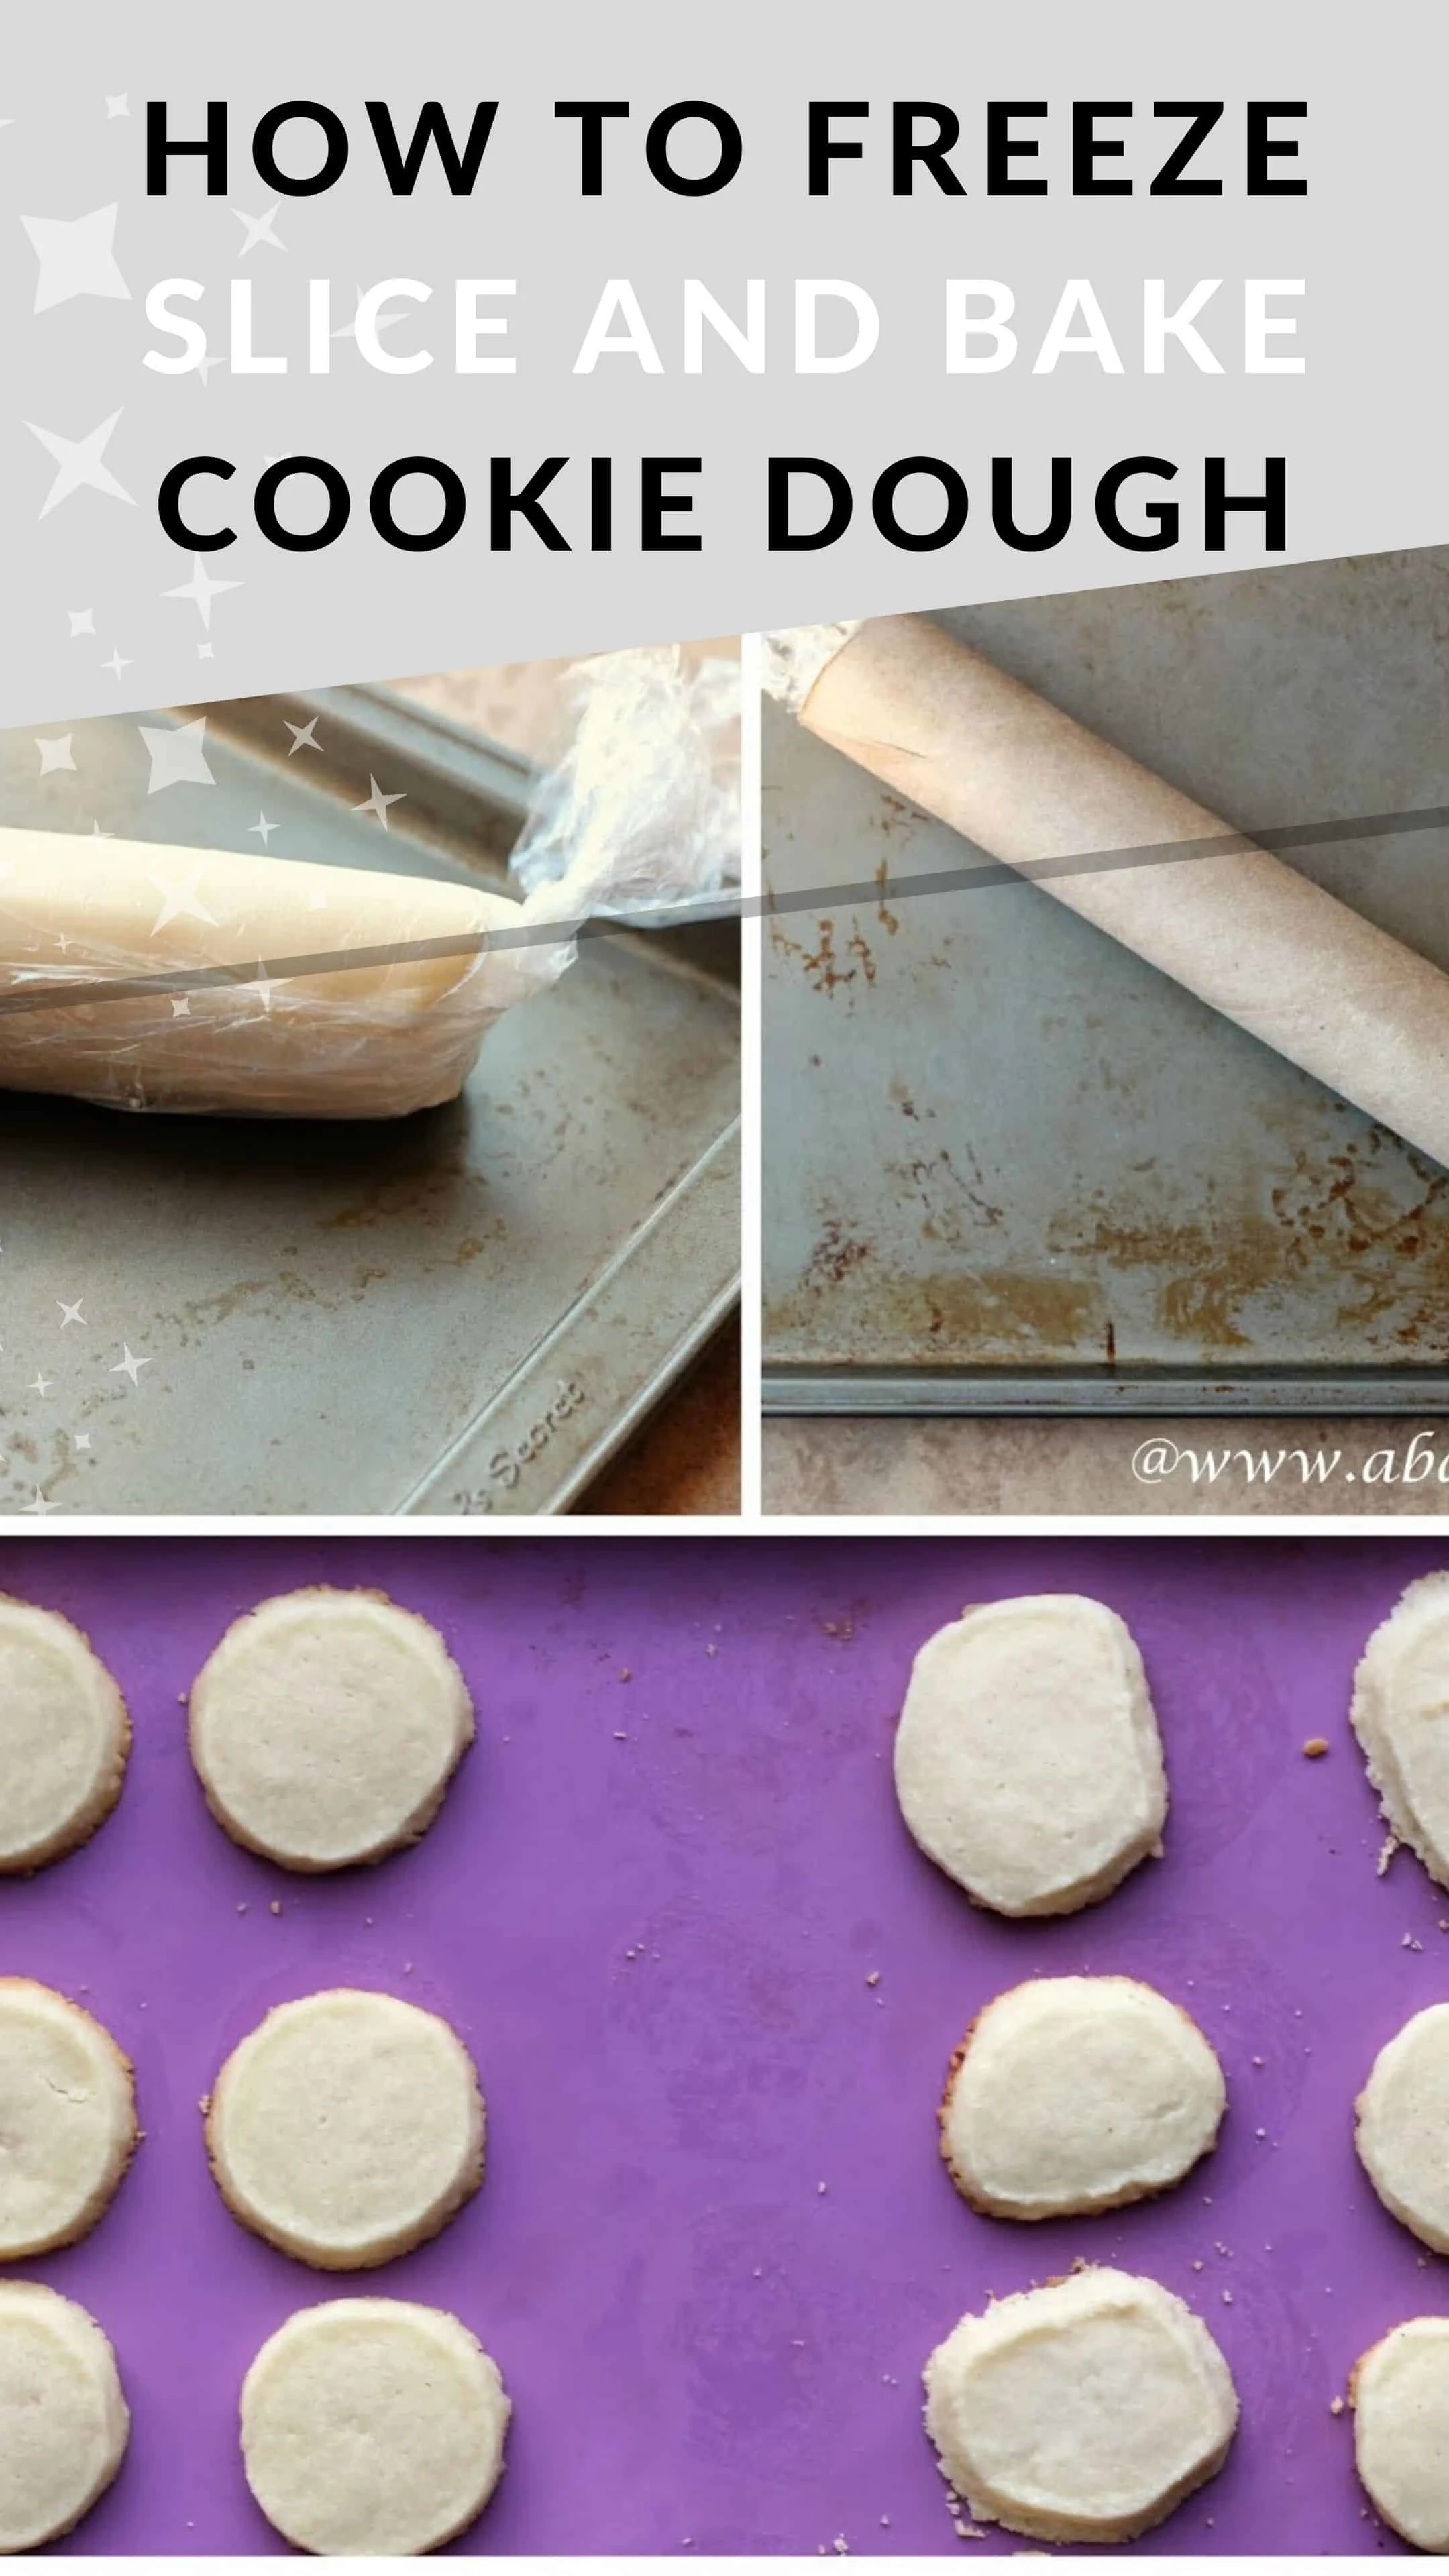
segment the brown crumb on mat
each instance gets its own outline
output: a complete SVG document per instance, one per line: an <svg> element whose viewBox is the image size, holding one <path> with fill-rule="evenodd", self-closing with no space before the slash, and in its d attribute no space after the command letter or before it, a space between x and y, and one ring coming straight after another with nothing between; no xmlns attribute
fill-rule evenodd
<svg viewBox="0 0 1449 2576"><path fill-rule="evenodd" d="M1318 1759L1328 1754L1329 1748L1328 1740L1321 1736L1314 1736L1305 1741L1302 1748L1304 1756L1310 1759Z"/></svg>

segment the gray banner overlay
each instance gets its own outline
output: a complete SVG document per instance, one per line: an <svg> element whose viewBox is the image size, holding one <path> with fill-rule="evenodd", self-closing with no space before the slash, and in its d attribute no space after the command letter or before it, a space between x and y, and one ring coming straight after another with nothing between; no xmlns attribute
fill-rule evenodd
<svg viewBox="0 0 1449 2576"><path fill-rule="evenodd" d="M1268 458L1285 460L1285 562L1443 540L1443 373L1430 266L1442 230L1440 118L1449 18L1415 0L1380 0L1367 30L1334 0L1165 11L1158 0L976 14L936 0L697 11L667 0L480 13L453 0L214 11L168 0L125 11L84 0L62 11L10 11L0 82L0 561L0 725L888 611L1178 576L1265 561L1262 514L1230 512L1222 551L1209 549L1212 471L1239 498L1262 492ZM319 552L286 552L260 533L259 489L278 459L322 458L351 500L346 532ZM854 495L850 528L823 551L770 551L766 507L771 458L825 459ZM949 463L969 501L961 533L938 552L891 544L871 513L881 475L918 455ZM466 515L451 543L420 553L386 542L369 515L379 476L421 455L456 475ZM469 193L453 194L431 147L410 194L393 194L370 102L405 152L431 100L461 151L481 102L497 102ZM968 312L1010 311L1011 363L969 375L947 367L950 281L974 281ZM1016 550L992 528L992 467L1009 458L1018 526L1047 522L1053 459L1070 463L1070 525L1043 551ZM1101 478L1133 457L1175 466L1128 479L1121 521L1149 534L1155 505L1180 511L1176 543L1151 554L1114 545L1096 516ZM952 194L918 166L913 194L892 195L892 109L904 103L927 136L950 110ZM686 182L714 167L715 128L667 111L701 99L722 109L740 135L739 173L717 194L676 193L650 172L661 139ZM146 195L147 103L160 101L172 140L200 142L210 101L225 107L225 163L171 159L166 196ZM1153 195L1153 180L1199 101L1222 105L1193 165L1220 195ZM234 528L221 551L163 534L156 503L167 469L198 456L232 466L187 485L182 518L196 540ZM1274 175L1301 174L1306 195L1249 195L1250 102L1276 103ZM318 194L289 193L331 147L316 122L268 117L296 101L317 103L346 141L346 168ZM1074 194L1074 103L1094 107L1099 177L1130 181L1130 194ZM1014 172L1045 194L991 192L990 103L1013 102ZM582 125L555 107L593 101L629 109L600 124L600 194L584 195ZM809 102L836 102L829 179L828 196L808 190ZM397 482L394 520L406 535L437 520L439 492L413 475ZM940 518L942 494L915 478L896 502L907 534ZM320 487L291 481L276 507L298 529L317 519ZM533 485L565 546L497 499ZM819 523L825 487L798 480L793 525ZM641 550L645 517L699 551ZM803 370L802 298L826 369ZM201 330L205 362L177 374L172 368ZM1063 321L1072 280L1091 291Z"/></svg>

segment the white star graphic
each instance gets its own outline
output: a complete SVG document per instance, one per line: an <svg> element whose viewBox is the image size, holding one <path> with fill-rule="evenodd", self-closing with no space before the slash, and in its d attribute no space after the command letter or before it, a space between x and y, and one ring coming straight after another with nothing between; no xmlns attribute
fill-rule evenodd
<svg viewBox="0 0 1449 2576"><path fill-rule="evenodd" d="M259 835L263 841L264 851L268 846L271 833L280 828L267 820L263 810L259 815L257 823L248 829L251 835Z"/></svg>
<svg viewBox="0 0 1449 2576"><path fill-rule="evenodd" d="M75 610L68 611L70 638L86 635L93 636L95 632L93 611L88 608L79 611Z"/></svg>
<svg viewBox="0 0 1449 2576"><path fill-rule="evenodd" d="M114 837L112 833L102 829L97 819L93 819L90 837L96 840L108 840Z"/></svg>
<svg viewBox="0 0 1449 2576"><path fill-rule="evenodd" d="M132 666L133 657L121 657L118 647L113 653L101 666L110 671L118 681L124 669Z"/></svg>
<svg viewBox="0 0 1449 2576"><path fill-rule="evenodd" d="M203 388L207 387L210 372L214 366L225 366L227 361L217 353L207 352L187 371L197 376Z"/></svg>
<svg viewBox="0 0 1449 2576"><path fill-rule="evenodd" d="M85 1321L82 1310L82 1301L72 1305L63 1300L57 1299L57 1304L60 1310L62 1319L61 1330L73 1324L84 1325Z"/></svg>
<svg viewBox="0 0 1449 2576"><path fill-rule="evenodd" d="M55 1381L46 1377L42 1371L30 1385L42 1398L49 1392Z"/></svg>
<svg viewBox="0 0 1449 2576"><path fill-rule="evenodd" d="M214 659L214 645L209 641L202 641L197 644L197 654L199 659L210 660Z"/></svg>
<svg viewBox="0 0 1449 2576"><path fill-rule="evenodd" d="M253 218L237 208L230 209L244 228L244 236L238 255L244 257L257 245L265 243L280 250L286 250L272 228L274 218L279 210L279 203L274 203L263 215Z"/></svg>
<svg viewBox="0 0 1449 2576"><path fill-rule="evenodd" d="M25 424L60 467L38 515L41 519L80 488L89 488L134 506L133 498L103 462L104 451L122 413L119 408L81 441L72 441L32 423Z"/></svg>
<svg viewBox="0 0 1449 2576"><path fill-rule="evenodd" d="M350 810L357 812L372 812L385 830L389 829L387 821L387 809L393 803L404 800L405 791L387 795L380 789L376 780L370 773L370 796Z"/></svg>
<svg viewBox="0 0 1449 2576"><path fill-rule="evenodd" d="M41 1516L57 1508L42 1492L40 1488L35 1487L33 1500L22 1508L25 1514Z"/></svg>
<svg viewBox="0 0 1449 2576"><path fill-rule="evenodd" d="M72 750L73 736L69 733L63 736L47 738L37 737L33 738L40 755L39 773L42 777L57 771L76 771L77 767Z"/></svg>
<svg viewBox="0 0 1449 2576"><path fill-rule="evenodd" d="M113 1366L109 1373L127 1375L135 1387L139 1382L139 1370L152 1363L149 1358L136 1356L131 1351L128 1344L123 1344L123 1359Z"/></svg>
<svg viewBox="0 0 1449 2576"><path fill-rule="evenodd" d="M150 935L154 938L173 921L182 917L196 920L213 927L219 926L200 900L195 889L202 870L199 864L183 879L167 877L159 873L150 874L148 880L164 900Z"/></svg>
<svg viewBox="0 0 1449 2576"><path fill-rule="evenodd" d="M115 203L70 221L25 216L20 219L40 263L33 309L37 314L78 296L87 295L116 300L130 300L130 292L115 260L113 244L118 208Z"/></svg>
<svg viewBox="0 0 1449 2576"><path fill-rule="evenodd" d="M171 1006L173 1019L177 1020L190 1017L190 1001L188 996L172 997Z"/></svg>
<svg viewBox="0 0 1449 2576"><path fill-rule="evenodd" d="M377 312L374 318L374 330L379 340L384 331L397 325L405 316L402 310L393 311L384 307ZM355 308L353 321L333 331L330 335L331 339L337 341L356 338L356 313L361 308L364 291L360 285L355 287Z"/></svg>
<svg viewBox="0 0 1449 2576"><path fill-rule="evenodd" d="M151 762L147 793L151 795L177 783L215 784L215 780L205 758L204 741L206 721L204 717L174 728L137 726Z"/></svg>
<svg viewBox="0 0 1449 2576"><path fill-rule="evenodd" d="M256 994L265 1015L271 1015L273 984L266 974L264 966L259 960L258 976L256 980L241 989Z"/></svg>
<svg viewBox="0 0 1449 2576"><path fill-rule="evenodd" d="M322 749L316 739L315 728L318 719L315 717L302 726L292 724L290 720L283 720L293 737L288 754L289 759L302 748Z"/></svg>
<svg viewBox="0 0 1449 2576"><path fill-rule="evenodd" d="M105 99L107 121L130 116L128 94L123 93L113 96L107 95Z"/></svg>
<svg viewBox="0 0 1449 2576"><path fill-rule="evenodd" d="M91 1436L88 1432L74 1435L74 1447L77 1452L87 1452L91 1450L92 1444Z"/></svg>
<svg viewBox="0 0 1449 2576"><path fill-rule="evenodd" d="M211 579L202 557L193 558L193 569L190 581L163 594L165 598L193 600L198 607L203 627L209 631L212 599L243 584L236 581L219 581Z"/></svg>

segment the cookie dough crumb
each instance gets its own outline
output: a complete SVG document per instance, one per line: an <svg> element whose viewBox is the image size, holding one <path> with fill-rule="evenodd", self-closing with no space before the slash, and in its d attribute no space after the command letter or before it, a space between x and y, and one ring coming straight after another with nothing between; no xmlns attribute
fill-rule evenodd
<svg viewBox="0 0 1449 2576"><path fill-rule="evenodd" d="M1341 2417L1345 2411L1345 2401L1342 2395L1335 2395L1330 2402L1329 2412L1335 2417Z"/></svg>
<svg viewBox="0 0 1449 2576"><path fill-rule="evenodd" d="M1304 1743L1302 1749L1304 1756L1309 1759L1318 1759L1328 1754L1329 1748L1328 1740L1320 1735L1307 1739Z"/></svg>
<svg viewBox="0 0 1449 2576"><path fill-rule="evenodd" d="M873 1989L878 1986L880 1982L881 1972L877 1970L868 1973L865 1979L866 1986Z"/></svg>
<svg viewBox="0 0 1449 2576"><path fill-rule="evenodd" d="M1376 1874L1381 1877L1385 1875L1400 1845L1397 1837L1391 1832L1386 1837L1379 1851L1376 1862Z"/></svg>
<svg viewBox="0 0 1449 2576"><path fill-rule="evenodd" d="M1411 1934L1407 1932L1402 1936L1401 1947L1407 1950L1421 1953L1424 1945Z"/></svg>

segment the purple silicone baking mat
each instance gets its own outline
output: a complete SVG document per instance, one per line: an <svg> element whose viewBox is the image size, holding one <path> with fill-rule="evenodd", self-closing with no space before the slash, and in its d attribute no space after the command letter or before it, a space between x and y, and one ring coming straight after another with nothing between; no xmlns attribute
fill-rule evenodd
<svg viewBox="0 0 1449 2576"><path fill-rule="evenodd" d="M1368 2515L1353 2472L1351 2422L1329 2411L1358 2352L1400 2318L1445 2305L1444 2269L1382 2211L1353 2158L1350 2105L1376 2049L1413 2010L1449 1994L1449 1902L1408 1854L1376 1874L1383 1834L1345 1718L1355 1657L1406 1582L1439 1562L1438 1541L987 1540L55 1540L0 1546L0 1584L74 1617L116 1671L136 1719L135 1759L121 1808L87 1850L27 1882L0 1883L0 1964L83 1998L135 2057L147 2140L115 2205L88 2243L27 2270L88 2304L115 2340L136 2422L122 2479L68 2547L109 2553L262 2551L281 2546L247 2497L234 2431L239 2380L259 2344L296 2306L346 2290L257 2243L230 2219L207 2177L196 2106L226 2052L273 2002L338 1982L390 1988L447 2014L477 2054L491 2115L484 2191L439 2241L357 2284L454 2308L499 2358L517 2407L505 2482L465 2552L937 2552L958 2547L920 2417L921 2362L963 2311L1090 2256L1145 2271L1188 2298L1221 2341L1243 2397L1243 2427L1226 2471L1144 2545L1183 2552L1353 2552L1398 2546ZM1165 1859L1075 1919L1011 1926L974 1911L909 1843L891 1795L890 1738L915 1646L967 1602L1044 1589L1090 1591L1125 1615L1146 1654L1173 1791ZM186 1760L182 1694L227 1622L270 1592L314 1581L380 1585L442 1627L476 1694L481 1733L430 1836L380 1869L308 1882L238 1852L208 1818ZM992 1992L1029 1975L1085 1969L1146 1977L1192 2010L1223 2055L1231 2101L1219 2151L1174 2195L1110 2217L1025 2230L971 2214L938 2159L934 2112L951 2047Z"/></svg>

